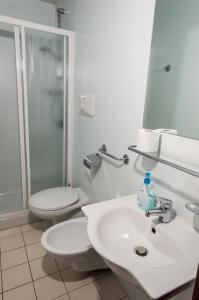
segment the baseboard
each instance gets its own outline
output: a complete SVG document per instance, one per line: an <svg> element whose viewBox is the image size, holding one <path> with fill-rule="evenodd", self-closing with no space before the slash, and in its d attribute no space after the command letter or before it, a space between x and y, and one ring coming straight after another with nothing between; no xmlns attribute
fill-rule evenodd
<svg viewBox="0 0 199 300"><path fill-rule="evenodd" d="M22 211L14 212L0 215L0 230L5 229L30 223L35 222L40 220L39 218L35 216L28 210L24 210Z"/></svg>

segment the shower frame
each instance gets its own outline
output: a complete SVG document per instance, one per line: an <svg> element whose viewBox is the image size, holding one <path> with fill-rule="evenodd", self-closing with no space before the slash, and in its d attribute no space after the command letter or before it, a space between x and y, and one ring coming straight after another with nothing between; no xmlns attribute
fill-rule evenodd
<svg viewBox="0 0 199 300"><path fill-rule="evenodd" d="M23 20L0 15L0 23L8 24L13 26L14 30L16 65L17 92L18 104L19 135L20 143L20 156L21 170L22 188L23 208L25 211L28 207L28 200L31 194L31 183L29 141L28 110L28 101L27 78L26 56L26 52L25 29L32 29L49 33L53 33L64 37L64 97L63 95L64 110L63 114L64 124L63 139L64 137L63 148L63 185L72 185L72 169L73 137L73 126L74 80L74 40L75 34L74 32L54 27L43 25ZM67 137L67 144L66 141L66 135ZM66 149L66 143L67 145L67 152Z"/></svg>

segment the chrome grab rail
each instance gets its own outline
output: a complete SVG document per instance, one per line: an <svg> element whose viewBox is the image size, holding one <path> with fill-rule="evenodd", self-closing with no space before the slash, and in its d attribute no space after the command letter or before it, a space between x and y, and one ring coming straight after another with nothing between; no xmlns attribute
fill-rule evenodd
<svg viewBox="0 0 199 300"><path fill-rule="evenodd" d="M122 158L119 158L114 155L113 155L108 152L107 153L107 148L105 144L101 146L98 150L100 153L105 155L117 161L121 161L125 164L128 164L129 162L129 158L127 154L124 154Z"/></svg>

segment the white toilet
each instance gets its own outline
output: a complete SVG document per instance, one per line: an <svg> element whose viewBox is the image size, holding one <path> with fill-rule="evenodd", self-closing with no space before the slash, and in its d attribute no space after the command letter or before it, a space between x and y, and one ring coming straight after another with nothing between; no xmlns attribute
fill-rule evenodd
<svg viewBox="0 0 199 300"><path fill-rule="evenodd" d="M44 190L34 194L30 198L29 203L29 207L33 214L37 216L42 219L48 219L55 220L65 214L83 206L89 203L88 197L78 188L64 187L59 187L55 188L52 188Z"/></svg>
<svg viewBox="0 0 199 300"><path fill-rule="evenodd" d="M88 271L107 268L107 266L103 260L92 247L87 235L87 219L84 217L80 218L74 219L57 224L48 229L42 236L41 241L43 246L49 254L55 258L64 260L67 263L74 269L77 271Z"/></svg>

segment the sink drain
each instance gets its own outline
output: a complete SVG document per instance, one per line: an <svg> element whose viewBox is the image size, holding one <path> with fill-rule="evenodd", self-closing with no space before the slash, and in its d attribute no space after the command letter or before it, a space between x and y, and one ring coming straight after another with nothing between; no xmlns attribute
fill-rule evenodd
<svg viewBox="0 0 199 300"><path fill-rule="evenodd" d="M148 255L148 251L145 247L139 246L137 247L135 247L134 251L138 256L142 256L143 257Z"/></svg>

